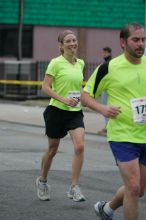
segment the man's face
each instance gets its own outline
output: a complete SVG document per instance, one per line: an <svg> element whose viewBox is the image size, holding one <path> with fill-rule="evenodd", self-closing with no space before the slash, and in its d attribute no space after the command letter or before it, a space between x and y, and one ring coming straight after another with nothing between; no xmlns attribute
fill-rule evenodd
<svg viewBox="0 0 146 220"><path fill-rule="evenodd" d="M103 54L102 52L103 56L103 58L106 58L110 56L112 54L110 53L106 50L103 50Z"/></svg>
<svg viewBox="0 0 146 220"><path fill-rule="evenodd" d="M125 54L128 56L126 57L135 58L141 58L144 53L145 47L145 39L146 41L145 33L143 28L135 30L136 29L131 28L130 32L130 36L126 40L122 40L122 41L121 45L123 46Z"/></svg>

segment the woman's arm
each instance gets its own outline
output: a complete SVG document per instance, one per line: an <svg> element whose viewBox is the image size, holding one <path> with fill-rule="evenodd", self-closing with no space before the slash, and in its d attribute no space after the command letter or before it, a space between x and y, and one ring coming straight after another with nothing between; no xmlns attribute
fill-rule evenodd
<svg viewBox="0 0 146 220"><path fill-rule="evenodd" d="M48 74L49 75L45 75L44 80L42 86L42 92L50 97L59 101L69 106L73 107L77 105L77 100L73 98L65 98L61 96L59 96L56 92L52 90L52 86L53 76L52 76Z"/></svg>

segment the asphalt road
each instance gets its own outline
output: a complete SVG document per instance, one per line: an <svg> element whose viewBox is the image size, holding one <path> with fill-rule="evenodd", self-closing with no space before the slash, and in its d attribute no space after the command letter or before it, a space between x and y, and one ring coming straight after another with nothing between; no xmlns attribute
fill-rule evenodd
<svg viewBox="0 0 146 220"><path fill-rule="evenodd" d="M94 220L98 219L94 212L93 205L99 200L109 200L115 191L122 183L121 179L109 148L104 138L100 138L95 135L86 135L85 144L85 157L83 169L81 177L81 187L87 199L87 201L80 203L74 202L66 197L66 193L69 188L71 173L71 164L73 149L70 139L68 136L62 140L58 153L55 158L49 175L52 192L51 197L52 197L51 201L39 201L36 195L35 180L39 174L41 158L47 146L47 140L44 134L44 129L40 127L30 126L12 123L0 122L0 220L78 220ZM146 196L140 202L140 220L145 220L146 216ZM123 220L122 207L116 213L115 220Z"/></svg>

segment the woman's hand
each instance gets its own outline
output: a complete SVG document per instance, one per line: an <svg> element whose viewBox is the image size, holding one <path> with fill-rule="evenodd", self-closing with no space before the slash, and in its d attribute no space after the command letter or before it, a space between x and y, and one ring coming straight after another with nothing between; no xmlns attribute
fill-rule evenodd
<svg viewBox="0 0 146 220"><path fill-rule="evenodd" d="M78 104L79 100L76 98L68 98L64 99L64 102L62 102L68 106L73 107L74 107Z"/></svg>

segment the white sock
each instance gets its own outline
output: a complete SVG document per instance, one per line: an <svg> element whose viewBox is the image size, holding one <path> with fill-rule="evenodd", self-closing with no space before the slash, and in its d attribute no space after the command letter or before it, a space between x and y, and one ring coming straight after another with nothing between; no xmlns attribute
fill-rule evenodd
<svg viewBox="0 0 146 220"><path fill-rule="evenodd" d="M110 217L112 217L114 213L114 210L110 208L109 203L111 202L107 202L104 207L103 209L106 214Z"/></svg>

